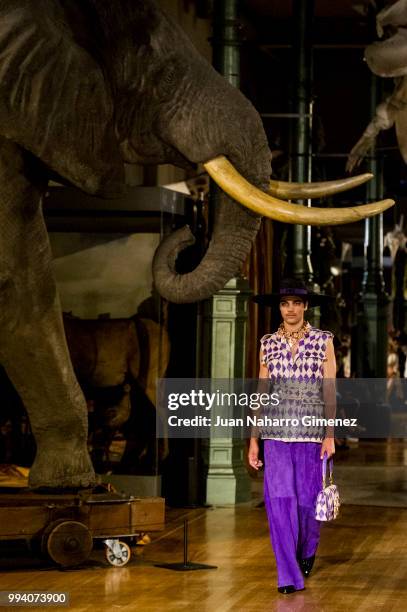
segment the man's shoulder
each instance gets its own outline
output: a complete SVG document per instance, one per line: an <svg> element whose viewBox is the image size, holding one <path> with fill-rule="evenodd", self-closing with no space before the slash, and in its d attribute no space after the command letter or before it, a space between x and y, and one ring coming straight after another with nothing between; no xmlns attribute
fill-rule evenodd
<svg viewBox="0 0 407 612"><path fill-rule="evenodd" d="M327 330L323 330L315 327L311 327L310 332L310 334L323 340L326 340L333 339L334 335L333 333Z"/></svg>
<svg viewBox="0 0 407 612"><path fill-rule="evenodd" d="M260 343L262 344L266 344L274 341L278 339L279 337L279 336L276 331L272 333L266 334L260 339Z"/></svg>

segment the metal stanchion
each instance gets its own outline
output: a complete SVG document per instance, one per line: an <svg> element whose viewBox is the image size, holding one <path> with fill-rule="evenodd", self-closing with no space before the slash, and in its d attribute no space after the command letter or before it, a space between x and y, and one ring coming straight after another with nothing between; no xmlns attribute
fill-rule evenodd
<svg viewBox="0 0 407 612"><path fill-rule="evenodd" d="M155 567L159 567L173 570L178 571L188 571L208 569L217 569L217 566L205 564L189 562L188 559L188 520L184 518L184 558L183 562L173 563L155 564Z"/></svg>

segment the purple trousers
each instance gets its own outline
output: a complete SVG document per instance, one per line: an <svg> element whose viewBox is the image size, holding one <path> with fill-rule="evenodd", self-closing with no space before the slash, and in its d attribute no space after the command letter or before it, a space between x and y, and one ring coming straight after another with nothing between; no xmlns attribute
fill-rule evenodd
<svg viewBox="0 0 407 612"><path fill-rule="evenodd" d="M265 439L264 444L265 471L264 476L264 499L269 524L271 541L276 560L279 586L293 585L297 590L304 589L304 582L298 559L314 556L318 546L320 533L320 524L314 517L316 498L322 487L322 462L320 458L321 443L312 442L285 442L277 440Z"/></svg>

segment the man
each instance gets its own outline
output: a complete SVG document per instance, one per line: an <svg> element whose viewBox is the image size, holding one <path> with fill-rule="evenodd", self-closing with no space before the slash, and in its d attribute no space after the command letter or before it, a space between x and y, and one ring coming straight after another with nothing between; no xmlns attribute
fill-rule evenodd
<svg viewBox="0 0 407 612"><path fill-rule="evenodd" d="M336 408L335 385L336 367L332 333L314 328L304 320L304 314L308 307L318 305L325 296L310 292L300 280L284 279L278 293L254 297L256 302L267 305L279 305L282 322L276 333L265 335L261 340L259 379L267 379L281 391L282 400L279 415L289 417L290 422L297 417L299 425L263 427L259 434L264 441L265 472L264 477L264 498L269 523L271 540L276 559L278 576L278 592L288 594L304 588L303 576L308 576L312 568L319 539L320 524L315 518L315 506L317 494L322 488L322 476L321 461L326 453L329 459L335 452L333 428L323 428L320 424L313 425L311 417L334 418ZM257 434L251 438L248 456L249 464L257 471L262 465L259 456L259 447Z"/></svg>

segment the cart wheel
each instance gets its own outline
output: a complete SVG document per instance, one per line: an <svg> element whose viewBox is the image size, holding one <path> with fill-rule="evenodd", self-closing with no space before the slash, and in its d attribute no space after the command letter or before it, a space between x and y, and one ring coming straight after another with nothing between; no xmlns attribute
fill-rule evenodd
<svg viewBox="0 0 407 612"><path fill-rule="evenodd" d="M117 567L121 567L127 564L130 559L131 555L131 550L128 544L122 541L115 539L105 540L105 556L108 562L112 565Z"/></svg>
<svg viewBox="0 0 407 612"><path fill-rule="evenodd" d="M90 531L83 523L76 521L61 519L49 524L43 533L42 542L42 547L43 551L48 553L49 557L56 563L64 567L69 567L81 564L89 557L93 547L93 540Z"/></svg>

